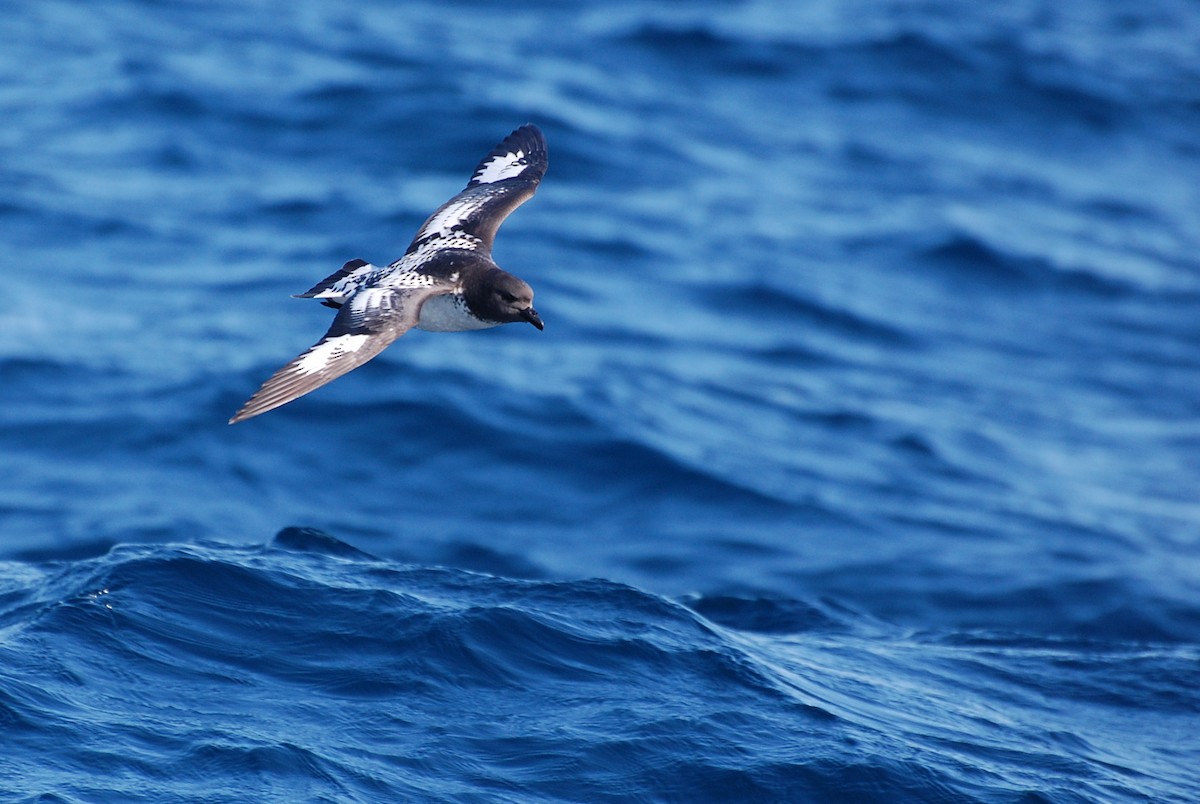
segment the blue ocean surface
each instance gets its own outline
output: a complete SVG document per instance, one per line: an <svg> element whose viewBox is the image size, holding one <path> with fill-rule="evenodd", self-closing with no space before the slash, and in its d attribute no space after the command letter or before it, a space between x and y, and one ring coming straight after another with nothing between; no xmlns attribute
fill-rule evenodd
<svg viewBox="0 0 1200 804"><path fill-rule="evenodd" d="M1188 0L968 3L939 0L616 2L184 2L14 2L0 21L0 237L6 299L0 317L0 800L62 802L424 801L535 802L1191 802L1200 800L1200 6ZM537 194L501 228L493 256L533 286L546 331L522 325L465 333L411 332L367 365L287 406L231 428L225 421L264 379L323 334L332 312L298 294L355 257L387 265L500 138L527 121L546 132L551 166Z"/></svg>

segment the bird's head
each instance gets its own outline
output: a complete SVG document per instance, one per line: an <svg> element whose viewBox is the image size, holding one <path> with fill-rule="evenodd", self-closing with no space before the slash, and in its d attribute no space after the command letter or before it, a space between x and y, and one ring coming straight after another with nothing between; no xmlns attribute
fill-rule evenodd
<svg viewBox="0 0 1200 804"><path fill-rule="evenodd" d="M477 310L477 314L486 319L506 323L525 321L542 330L544 325L533 305L533 290L527 283L513 275L495 268L482 284L483 298L476 300L468 299Z"/></svg>

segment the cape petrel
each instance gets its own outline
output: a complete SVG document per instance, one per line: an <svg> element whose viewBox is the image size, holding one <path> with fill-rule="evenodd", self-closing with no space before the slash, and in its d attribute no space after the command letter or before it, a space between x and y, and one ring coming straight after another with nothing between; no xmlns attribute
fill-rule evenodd
<svg viewBox="0 0 1200 804"><path fill-rule="evenodd" d="M511 133L480 161L465 189L437 209L423 224L403 256L383 269L360 259L348 261L341 269L296 298L312 298L339 310L329 329L318 342L267 379L228 422L233 424L287 404L365 363L413 327L431 331L457 331L488 328L507 323L525 321L542 330L544 324L532 304L534 292L526 282L500 269L490 256L495 235L504 218L533 195L548 165L545 138L535 125L524 125Z"/></svg>

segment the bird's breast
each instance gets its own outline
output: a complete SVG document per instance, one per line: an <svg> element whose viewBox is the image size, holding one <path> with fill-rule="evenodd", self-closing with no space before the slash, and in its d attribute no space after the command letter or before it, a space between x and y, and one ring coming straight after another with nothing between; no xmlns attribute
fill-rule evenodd
<svg viewBox="0 0 1200 804"><path fill-rule="evenodd" d="M431 297L422 305L417 325L419 329L430 331L458 331L490 328L499 324L480 319L473 315L468 308L465 299L461 293L449 293Z"/></svg>

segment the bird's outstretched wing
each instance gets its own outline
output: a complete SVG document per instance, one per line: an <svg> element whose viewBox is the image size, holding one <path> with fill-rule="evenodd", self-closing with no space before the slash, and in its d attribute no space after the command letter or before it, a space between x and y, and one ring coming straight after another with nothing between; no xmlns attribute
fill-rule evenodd
<svg viewBox="0 0 1200 804"><path fill-rule="evenodd" d="M545 139L536 125L528 124L515 130L481 160L464 190L444 204L429 217L418 231L407 251L411 253L435 239L449 237L456 233L464 233L479 242L473 248L485 254L490 254L497 229L509 214L533 195L547 168L548 163Z"/></svg>
<svg viewBox="0 0 1200 804"><path fill-rule="evenodd" d="M369 288L354 294L340 309L327 333L314 345L275 373L257 390L228 422L233 424L258 415L290 402L341 376L368 361L416 324L419 318L421 305L432 296L450 292L445 284L419 287Z"/></svg>

